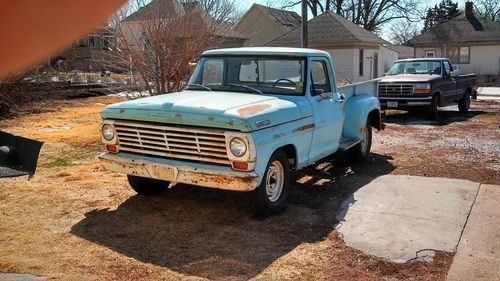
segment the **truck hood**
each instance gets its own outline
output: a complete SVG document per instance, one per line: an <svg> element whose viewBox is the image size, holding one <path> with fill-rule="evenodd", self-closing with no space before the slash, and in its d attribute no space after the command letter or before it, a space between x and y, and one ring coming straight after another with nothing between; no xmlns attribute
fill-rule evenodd
<svg viewBox="0 0 500 281"><path fill-rule="evenodd" d="M161 95L108 105L100 114L105 119L120 119L189 125L197 126L223 128L247 132L291 121L305 117L300 108L295 102L271 96L233 92L187 91Z"/></svg>
<svg viewBox="0 0 500 281"><path fill-rule="evenodd" d="M432 74L433 75L425 74L401 74L399 75L398 75L387 76L380 78L379 82L383 83L402 82L430 82L434 80L440 79L441 77L440 75Z"/></svg>

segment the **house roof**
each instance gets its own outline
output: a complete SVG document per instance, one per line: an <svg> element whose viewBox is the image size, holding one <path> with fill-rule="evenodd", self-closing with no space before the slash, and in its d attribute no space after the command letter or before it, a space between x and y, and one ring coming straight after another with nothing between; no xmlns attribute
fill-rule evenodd
<svg viewBox="0 0 500 281"><path fill-rule="evenodd" d="M193 13L199 12L199 14L194 14L199 20L198 25L211 20L200 5L198 1L194 1L182 3L177 0L153 0L148 4L129 16L123 20L124 22L139 21L147 19L159 19L172 18L181 16L193 15ZM215 26L215 35L222 37L242 39L247 39L236 31L229 25L222 23Z"/></svg>
<svg viewBox="0 0 500 281"><path fill-rule="evenodd" d="M135 12L130 15L123 20L125 22L136 21L140 21L146 19L159 19L176 17L185 13L184 6L176 0L154 0L142 7L141 7Z"/></svg>
<svg viewBox="0 0 500 281"><path fill-rule="evenodd" d="M319 45L342 45L356 43L384 44L388 44L388 42L370 32L340 16L330 11L329 11L308 21L308 44L312 46ZM301 40L301 27L297 27L275 38L266 44L266 46L300 46Z"/></svg>
<svg viewBox="0 0 500 281"><path fill-rule="evenodd" d="M407 42L407 45L412 46L440 45L444 43L453 43L457 44L461 43L474 44L495 43L500 45L500 23L496 23L491 21L487 21L482 18L474 16L468 18L463 14L460 15L434 27L427 32L415 37Z"/></svg>
<svg viewBox="0 0 500 281"><path fill-rule="evenodd" d="M301 17L296 12L277 9L265 6L258 4L253 4L252 8L254 7L259 9L266 15L274 22L285 32L289 31L301 24Z"/></svg>

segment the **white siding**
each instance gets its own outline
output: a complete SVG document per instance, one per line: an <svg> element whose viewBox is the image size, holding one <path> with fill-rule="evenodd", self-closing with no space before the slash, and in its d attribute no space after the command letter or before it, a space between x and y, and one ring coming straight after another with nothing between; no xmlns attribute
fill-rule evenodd
<svg viewBox="0 0 500 281"><path fill-rule="evenodd" d="M500 45L491 45L487 46L471 46L470 51L470 64L462 64L460 65L462 73L472 73L489 75L496 74L500 74Z"/></svg>
<svg viewBox="0 0 500 281"><path fill-rule="evenodd" d="M482 46L471 46L470 51L470 64L460 64L461 72L464 73L473 73L487 75L496 75L500 74L500 45L486 45ZM422 48L416 48L416 57L425 57L425 50L435 50L438 57L445 57L444 53L443 48L437 47L424 47Z"/></svg>
<svg viewBox="0 0 500 281"><path fill-rule="evenodd" d="M394 61L398 59L398 52L395 51L391 49L381 46L379 49L378 73L378 78L384 76L384 73L387 72L392 65Z"/></svg>
<svg viewBox="0 0 500 281"><path fill-rule="evenodd" d="M354 78L354 67L353 63L354 51L358 49L325 49L331 55L334 62L335 73L336 77L338 83L349 82L353 82Z"/></svg>
<svg viewBox="0 0 500 281"><path fill-rule="evenodd" d="M366 57L373 57L375 53L378 53L378 77L382 76L389 69L392 64L398 57L398 53L385 47L382 46L378 49L364 49L363 54L363 75L359 76L359 48L341 49L326 49L325 51L329 52L333 59L336 72L336 78L339 83L346 82L354 83L369 80L375 78L375 68L373 64L370 64L370 60ZM370 65L372 68L372 77L370 77Z"/></svg>

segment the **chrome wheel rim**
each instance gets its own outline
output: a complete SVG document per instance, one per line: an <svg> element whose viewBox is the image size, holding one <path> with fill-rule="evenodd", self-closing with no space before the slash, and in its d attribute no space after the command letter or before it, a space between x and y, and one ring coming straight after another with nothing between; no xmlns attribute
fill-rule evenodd
<svg viewBox="0 0 500 281"><path fill-rule="evenodd" d="M270 202L277 202L280 197L283 189L284 177L284 170L283 166L279 160L274 160L269 166L266 178L266 194Z"/></svg>
<svg viewBox="0 0 500 281"><path fill-rule="evenodd" d="M361 145L361 150L363 154L365 154L368 148L368 130L366 126L364 126L362 132L363 138L360 143Z"/></svg>

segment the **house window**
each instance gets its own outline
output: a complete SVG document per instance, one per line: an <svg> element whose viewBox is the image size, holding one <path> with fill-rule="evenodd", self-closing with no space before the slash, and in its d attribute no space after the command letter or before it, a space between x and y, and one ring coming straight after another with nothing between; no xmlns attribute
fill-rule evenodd
<svg viewBox="0 0 500 281"><path fill-rule="evenodd" d="M86 46L85 41L85 39L84 38L80 38L79 40L78 38L77 45L79 47L84 47Z"/></svg>
<svg viewBox="0 0 500 281"><path fill-rule="evenodd" d="M459 58L460 64L469 64L470 62L470 47L460 47Z"/></svg>
<svg viewBox="0 0 500 281"><path fill-rule="evenodd" d="M101 37L98 35L89 35L88 38L89 46L94 47L98 47L102 46L101 43Z"/></svg>
<svg viewBox="0 0 500 281"><path fill-rule="evenodd" d="M428 58L432 58L436 57L436 51L434 50L426 50L425 53L425 57Z"/></svg>
<svg viewBox="0 0 500 281"><path fill-rule="evenodd" d="M363 76L364 74L363 70L364 68L363 60L364 54L364 49L359 49L359 76Z"/></svg>
<svg viewBox="0 0 500 281"><path fill-rule="evenodd" d="M449 47L447 50L447 56L453 64L458 64L459 62L459 48L457 47Z"/></svg>
<svg viewBox="0 0 500 281"><path fill-rule="evenodd" d="M115 46L115 37L112 35L103 35L103 47L107 48L111 48Z"/></svg>

